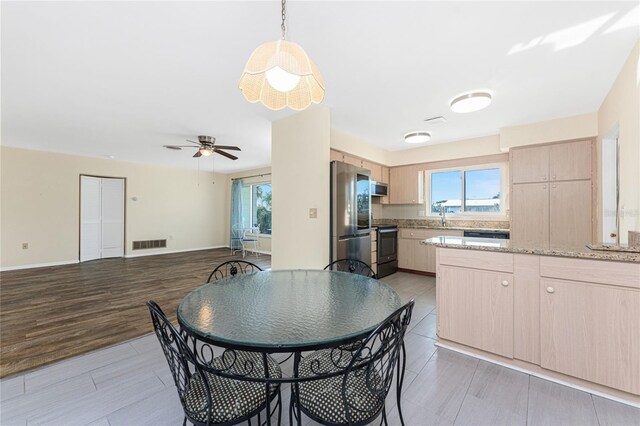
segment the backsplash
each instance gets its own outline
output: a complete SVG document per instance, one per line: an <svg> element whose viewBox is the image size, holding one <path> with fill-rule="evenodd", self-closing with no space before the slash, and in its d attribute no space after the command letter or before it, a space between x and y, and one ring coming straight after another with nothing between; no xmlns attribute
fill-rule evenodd
<svg viewBox="0 0 640 426"><path fill-rule="evenodd" d="M500 229L509 230L510 225L509 221L466 220L449 220L448 218L446 228L453 228L486 229ZM383 224L394 224L400 227L429 227L438 228L442 227L440 220L428 219L397 219L383 218L381 219L374 219L373 223L374 225Z"/></svg>
<svg viewBox="0 0 640 426"><path fill-rule="evenodd" d="M388 205L372 204L373 224L380 224L385 223L392 224L396 224L401 227L425 226L432 227L441 227L440 219L428 218L418 216L419 212L425 209L425 205ZM454 227L484 229L510 229L510 220L491 220L459 219L447 218L447 227Z"/></svg>

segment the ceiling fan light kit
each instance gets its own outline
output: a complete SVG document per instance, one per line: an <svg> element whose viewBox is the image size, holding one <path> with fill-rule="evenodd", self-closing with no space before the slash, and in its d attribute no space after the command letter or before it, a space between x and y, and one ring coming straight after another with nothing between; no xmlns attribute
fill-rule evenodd
<svg viewBox="0 0 640 426"><path fill-rule="evenodd" d="M232 160L236 160L239 158L224 151L227 150L242 151L238 146L228 146L216 145L214 137L201 135L202 136L198 136L198 142L188 140L186 141L195 145L184 145L180 146L176 145L164 145L165 148L173 150L180 150L183 148L199 148L193 156L194 158L198 158L202 156L208 157L212 155L214 152L219 154Z"/></svg>
<svg viewBox="0 0 640 426"><path fill-rule="evenodd" d="M282 0L282 39L277 41L265 43L254 50L246 64L238 86L246 100L252 103L260 102L268 108L274 110L278 110L288 107L294 110L303 110L313 103L319 103L323 100L325 91L324 81L317 67L310 59L304 50L300 45L285 40L286 1Z"/></svg>

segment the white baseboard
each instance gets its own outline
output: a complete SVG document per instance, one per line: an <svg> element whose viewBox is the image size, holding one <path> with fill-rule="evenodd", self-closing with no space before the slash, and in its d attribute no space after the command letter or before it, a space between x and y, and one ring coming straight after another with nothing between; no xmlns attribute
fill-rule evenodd
<svg viewBox="0 0 640 426"><path fill-rule="evenodd" d="M0 271L4 272L5 271L9 271L25 269L38 268L56 266L75 264L79 263L78 259L72 260L53 262L35 264L31 264L14 266L0 267Z"/></svg>
<svg viewBox="0 0 640 426"><path fill-rule="evenodd" d="M569 387L585 392L618 402L640 408L640 404L636 402L605 393L589 387L576 384L548 375L542 374L538 372L516 366L474 353L470 351L466 351L462 349L445 344L447 343L436 342L435 346L440 347L498 365L517 371Z"/></svg>
<svg viewBox="0 0 640 426"><path fill-rule="evenodd" d="M217 246L212 246L197 248L186 249L176 250L172 250L156 251L148 253L139 253L127 254L123 257L128 258L132 258L148 256L168 254L177 253L197 251L213 249L222 248L229 248L229 245L215 245Z"/></svg>

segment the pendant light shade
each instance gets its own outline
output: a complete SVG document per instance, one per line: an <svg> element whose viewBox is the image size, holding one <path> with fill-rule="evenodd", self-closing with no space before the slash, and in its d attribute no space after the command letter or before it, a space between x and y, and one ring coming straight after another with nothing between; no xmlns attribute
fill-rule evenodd
<svg viewBox="0 0 640 426"><path fill-rule="evenodd" d="M261 102L269 109L278 110L288 107L294 110L302 110L306 108L312 103L320 103L324 97L324 82L316 66L309 58L306 53L298 44L284 40L280 40L260 45L251 55L246 65L238 86L247 100L252 103Z"/></svg>

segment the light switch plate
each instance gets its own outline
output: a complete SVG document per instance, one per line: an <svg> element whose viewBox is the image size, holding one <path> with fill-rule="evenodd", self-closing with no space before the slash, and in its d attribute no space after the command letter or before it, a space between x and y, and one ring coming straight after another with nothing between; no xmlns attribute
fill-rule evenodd
<svg viewBox="0 0 640 426"><path fill-rule="evenodd" d="M314 219L318 218L317 217L317 208L310 208L309 211L309 218Z"/></svg>

